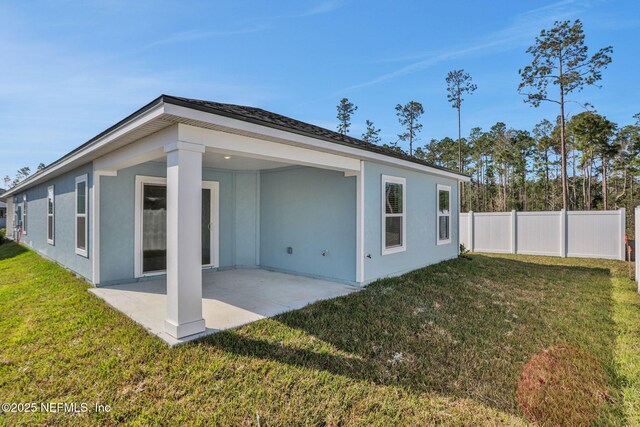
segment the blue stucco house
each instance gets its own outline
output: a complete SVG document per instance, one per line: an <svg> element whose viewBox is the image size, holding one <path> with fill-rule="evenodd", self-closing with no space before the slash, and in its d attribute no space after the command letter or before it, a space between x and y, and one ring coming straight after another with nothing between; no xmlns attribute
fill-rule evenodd
<svg viewBox="0 0 640 427"><path fill-rule="evenodd" d="M166 333L177 338L200 333L204 327L201 307L202 269L264 269L362 286L379 278L398 275L458 255L458 190L460 181L468 181L468 177L382 147L257 108L175 97L163 95L0 196L8 205L7 234L86 279L95 286L142 282L158 275L166 279Z"/></svg>
<svg viewBox="0 0 640 427"><path fill-rule="evenodd" d="M0 201L0 228L4 228L6 227L6 223L7 207L5 202Z"/></svg>

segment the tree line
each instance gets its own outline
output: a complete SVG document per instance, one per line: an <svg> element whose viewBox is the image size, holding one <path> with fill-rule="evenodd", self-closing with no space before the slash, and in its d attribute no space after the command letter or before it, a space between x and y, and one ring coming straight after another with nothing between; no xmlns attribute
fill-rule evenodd
<svg viewBox="0 0 640 427"><path fill-rule="evenodd" d="M591 56L587 47L582 22L556 21L552 28L542 30L527 51L531 56L531 63L518 71L521 81L517 90L533 108L548 103L558 106L558 115L542 119L531 129L515 129L500 121L487 129L473 127L468 135L461 135L462 107L466 97L472 95L478 88L469 73L462 69L452 70L445 77L448 101L457 112L457 136L431 140L421 145L422 120L425 110L422 104L414 100L395 106L395 112L402 130L393 141L382 141L381 130L370 120L366 120L366 128L360 139L469 175L472 181L461 187L461 209L483 212L517 210L582 210L627 208L629 225L632 219L631 211L640 200L638 180L640 173L640 113L630 118L628 123L615 124L577 96L585 87L600 86L603 70L612 62L612 46L601 48ZM358 107L347 98L342 98L337 106L338 132L349 135L353 115ZM5 187L12 187L31 174L30 167L19 169L14 178L4 176ZM565 107L570 103L579 105L585 110L568 118Z"/></svg>
<svg viewBox="0 0 640 427"><path fill-rule="evenodd" d="M425 160L433 164L462 172L471 176L471 182L461 188L461 209L481 212L517 210L523 211L616 209L626 207L629 225L632 220L631 210L640 200L638 181L640 173L640 113L630 118L627 123L614 123L577 95L589 86L600 87L603 70L612 62L612 46L601 48L590 56L582 23L578 21L556 21L552 28L542 30L527 51L531 56L531 63L518 71L521 81L517 89L524 101L535 108L547 103L558 106L556 117L543 118L531 129L515 129L500 121L487 129L473 127L468 135L461 135L462 108L465 98L478 90L470 75L462 69L450 71L446 77L447 99L457 113L458 127L456 136L430 140L422 145L418 143L424 106L416 101L396 105L396 114L402 129L396 140L382 143L379 129L368 119L361 139ZM344 97L338 105L339 132L346 134L350 128L351 118L357 107ZM568 118L566 110L567 104L578 104L583 111Z"/></svg>
<svg viewBox="0 0 640 427"><path fill-rule="evenodd" d="M31 169L28 165L19 169L16 173L12 179L8 174L3 179L5 190L13 187L31 175ZM46 167L44 163L40 163L37 167L37 171L40 171Z"/></svg>

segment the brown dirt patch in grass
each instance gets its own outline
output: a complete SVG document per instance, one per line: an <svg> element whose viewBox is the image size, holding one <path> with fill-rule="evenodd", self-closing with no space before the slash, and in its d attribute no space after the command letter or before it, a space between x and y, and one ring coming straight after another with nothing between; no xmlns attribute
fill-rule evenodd
<svg viewBox="0 0 640 427"><path fill-rule="evenodd" d="M606 374L598 360L589 353L578 348L566 344L560 343L546 349L532 357L525 365L519 379L517 389L517 400L524 415L531 421L539 424L559 426L585 426L597 419L606 400L611 398L608 391Z"/></svg>

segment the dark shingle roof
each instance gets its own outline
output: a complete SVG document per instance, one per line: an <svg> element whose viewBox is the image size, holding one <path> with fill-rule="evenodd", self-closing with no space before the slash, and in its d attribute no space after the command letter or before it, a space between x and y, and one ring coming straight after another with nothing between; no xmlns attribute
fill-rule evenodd
<svg viewBox="0 0 640 427"><path fill-rule="evenodd" d="M203 111L244 121L287 131L369 151L419 164L465 177L468 176L457 171L431 164L423 160L414 158L385 147L379 146L317 126L264 110L259 108L179 97L167 95L162 95L154 100L63 156L37 172L9 191L11 193L17 188L23 187L28 189L33 181L48 174L52 167L69 158L73 155L89 147L101 138L148 111L163 102Z"/></svg>
<svg viewBox="0 0 640 427"><path fill-rule="evenodd" d="M324 128L275 113L254 107L200 100L166 95L161 96L165 102L196 109L245 121L320 139L377 153L460 175L467 176L457 171L438 166L385 147L380 146Z"/></svg>

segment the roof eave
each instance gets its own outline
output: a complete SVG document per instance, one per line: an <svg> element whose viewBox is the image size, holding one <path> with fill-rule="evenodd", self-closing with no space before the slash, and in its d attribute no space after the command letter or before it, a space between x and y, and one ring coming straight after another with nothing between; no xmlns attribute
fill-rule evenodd
<svg viewBox="0 0 640 427"><path fill-rule="evenodd" d="M149 103L129 115L115 124L76 148L27 178L1 195L0 200L6 201L12 196L19 192L39 183L43 179L55 171L57 166L77 155L81 158L83 153L119 130L132 123L156 107L161 107L164 102L163 99L164 95L161 95Z"/></svg>
<svg viewBox="0 0 640 427"><path fill-rule="evenodd" d="M451 178L469 182L470 177L465 174L416 160L414 161L407 159L400 155L396 156L390 153L379 151L333 139L274 124L252 119L187 102L172 96L163 94L102 132L29 177L0 196L0 200L5 201L16 194L39 183L52 173L56 171L60 165L76 156L78 161L97 145L104 141L120 130L133 123L150 111L165 104L170 104L255 124L260 126L264 126L295 134L301 135L311 138L325 141L366 152L373 153L400 162L415 165L416 169L427 169L427 172L438 173L438 171Z"/></svg>
<svg viewBox="0 0 640 427"><path fill-rule="evenodd" d="M371 152L402 161L412 163L458 176L460 180L470 182L470 176L460 172L426 162L419 159L408 159L404 156L399 154L395 155L393 152L383 151L379 147L374 145L375 149L370 149L364 146L349 143L320 135L313 134L299 130L256 119L248 118L247 117L210 107L193 103L170 95L161 95L165 103L179 106L209 113L242 121L301 135L320 140L328 141L332 143L357 149L367 152Z"/></svg>

